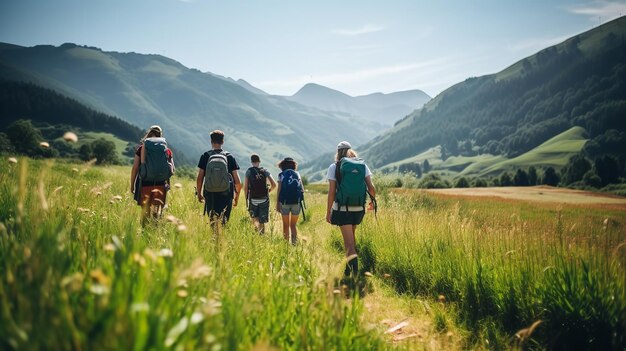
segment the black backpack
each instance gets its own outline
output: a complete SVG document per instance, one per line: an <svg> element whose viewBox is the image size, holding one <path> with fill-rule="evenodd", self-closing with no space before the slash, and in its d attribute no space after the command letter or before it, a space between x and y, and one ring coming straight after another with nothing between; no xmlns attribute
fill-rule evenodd
<svg viewBox="0 0 626 351"><path fill-rule="evenodd" d="M268 197L267 181L265 174L265 169L263 168L249 167L250 174L248 180L248 188L249 198L259 199L263 199Z"/></svg>

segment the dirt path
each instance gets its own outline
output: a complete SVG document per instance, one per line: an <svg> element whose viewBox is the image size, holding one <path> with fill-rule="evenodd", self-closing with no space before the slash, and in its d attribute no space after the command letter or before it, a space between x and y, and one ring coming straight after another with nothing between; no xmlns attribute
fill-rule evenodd
<svg viewBox="0 0 626 351"><path fill-rule="evenodd" d="M544 186L535 186L531 187L501 187L477 188L427 189L426 192L445 196L468 197L492 197L510 200L515 200L531 202L552 203L601 207L621 208L626 209L626 198L610 194Z"/></svg>

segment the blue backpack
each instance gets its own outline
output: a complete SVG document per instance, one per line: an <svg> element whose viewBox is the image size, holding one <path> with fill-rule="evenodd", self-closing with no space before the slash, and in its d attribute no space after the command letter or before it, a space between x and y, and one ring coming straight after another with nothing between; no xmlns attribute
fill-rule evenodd
<svg viewBox="0 0 626 351"><path fill-rule="evenodd" d="M279 195L279 202L282 204L297 204L301 203L304 199L304 193L302 184L300 179L298 175L294 170L289 169L282 172L281 188Z"/></svg>

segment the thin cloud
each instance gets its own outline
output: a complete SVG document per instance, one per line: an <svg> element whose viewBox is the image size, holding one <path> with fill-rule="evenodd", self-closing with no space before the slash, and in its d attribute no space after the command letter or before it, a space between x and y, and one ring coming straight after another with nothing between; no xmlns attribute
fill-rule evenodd
<svg viewBox="0 0 626 351"><path fill-rule="evenodd" d="M385 29L385 28L381 26L373 25L367 24L369 25L364 25L363 27L354 29L336 29L332 30L332 33L339 35L348 36L355 36L367 34L381 31Z"/></svg>
<svg viewBox="0 0 626 351"><path fill-rule="evenodd" d="M568 11L575 14L589 16L591 20L597 20L599 16L603 20L608 20L616 18L626 13L626 3L621 2L609 1L595 1L590 4L574 6L567 8Z"/></svg>
<svg viewBox="0 0 626 351"><path fill-rule="evenodd" d="M301 76L293 79L261 82L257 85L270 90L274 89L298 88L308 83L313 82L328 86L334 86L370 80L385 76L394 75L429 68L440 66L444 64L448 60L444 58L408 64L391 65L366 69L352 72L324 74L311 76Z"/></svg>

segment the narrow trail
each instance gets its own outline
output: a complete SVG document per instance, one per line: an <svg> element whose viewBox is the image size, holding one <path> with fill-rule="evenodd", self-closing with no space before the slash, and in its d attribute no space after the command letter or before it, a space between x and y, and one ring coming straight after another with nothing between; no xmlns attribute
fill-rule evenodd
<svg viewBox="0 0 626 351"><path fill-rule="evenodd" d="M366 329L374 330L391 345L403 346L409 349L430 350L439 350L462 349L462 340L461 333L454 329L441 332L436 331L433 322L433 308L432 303L420 298L399 295L389 286L385 282L384 273L377 272L376 275L368 276L366 293L361 299L363 311L362 315L362 322ZM332 239L342 240L338 229L328 224L324 218L308 218L308 222L298 225L299 245L303 246L305 250L309 250L320 273L320 279L328 283L328 289L337 288L333 284L343 273L345 262L343 253L336 250L331 244ZM314 216L320 213L325 213L325 195L316 194L307 198L308 205L307 216L310 212ZM270 234L276 236L282 236L282 223L279 215L273 212L267 228ZM360 235L367 235L357 230L357 243ZM366 220L373 220L370 215L366 215ZM351 299L346 299L346 303L351 303Z"/></svg>

